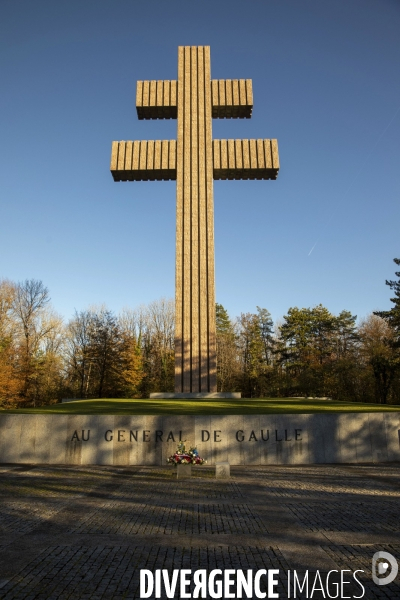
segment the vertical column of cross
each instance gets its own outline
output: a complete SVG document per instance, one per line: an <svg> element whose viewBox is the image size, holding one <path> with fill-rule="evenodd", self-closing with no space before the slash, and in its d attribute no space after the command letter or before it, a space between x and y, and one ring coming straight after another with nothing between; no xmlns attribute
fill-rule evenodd
<svg viewBox="0 0 400 600"><path fill-rule="evenodd" d="M210 48L206 46L204 55L205 113L204 123L205 135L204 153L205 151L205 195L204 200L206 219L206 246L203 251L207 253L207 328L208 360L208 386L210 392L217 392L216 355L216 319L215 296L215 277L214 254L214 211L213 188L213 163L212 140L212 109L211 84Z"/></svg>
<svg viewBox="0 0 400 600"><path fill-rule="evenodd" d="M211 114L210 59L209 47L178 47L178 93L177 178L176 285L175 392L216 392L215 302L214 271L214 229Z"/></svg>

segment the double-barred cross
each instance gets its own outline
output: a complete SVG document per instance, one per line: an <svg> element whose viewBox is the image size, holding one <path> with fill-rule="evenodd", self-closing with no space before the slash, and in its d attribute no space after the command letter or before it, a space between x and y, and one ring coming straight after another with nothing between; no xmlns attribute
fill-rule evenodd
<svg viewBox="0 0 400 600"><path fill-rule="evenodd" d="M191 393L205 395L217 392L216 361L216 322L215 299L213 179L276 179L279 168L277 140L272 139L212 140L212 118L250 118L253 106L252 80L210 80L210 47L178 47L178 81L137 81L136 103L138 119L177 119L177 141L122 141L112 143L111 172L115 181L160 180L176 180L176 251L175 394L185 396Z"/></svg>

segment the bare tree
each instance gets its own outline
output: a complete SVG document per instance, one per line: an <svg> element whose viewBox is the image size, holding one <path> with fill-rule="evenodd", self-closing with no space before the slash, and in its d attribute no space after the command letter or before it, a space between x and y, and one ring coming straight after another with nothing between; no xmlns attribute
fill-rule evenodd
<svg viewBox="0 0 400 600"><path fill-rule="evenodd" d="M22 382L22 395L27 400L32 400L36 404L38 387L37 389L36 372L37 360L47 336L59 325L59 319L51 318L48 308L50 299L48 290L41 281L31 279L16 285L13 306L14 319L20 328L20 370Z"/></svg>
<svg viewBox="0 0 400 600"><path fill-rule="evenodd" d="M135 309L125 307L118 316L118 321L122 332L127 335L137 340L141 338L146 328L147 312L147 306L142 305Z"/></svg>
<svg viewBox="0 0 400 600"><path fill-rule="evenodd" d="M113 313L104 306L100 306L76 313L74 318L70 322L67 328L68 332L65 349L67 379L74 393L78 393L81 398L96 397L102 398L106 395L119 396L122 388L121 375L123 368L123 351L121 330L117 319Z"/></svg>
<svg viewBox="0 0 400 600"><path fill-rule="evenodd" d="M371 314L360 323L358 330L361 340L361 353L367 366L369 366L374 377L375 399L378 403L387 403L390 395L392 385L396 372L397 366L397 362L393 352L393 345L394 331L384 319L377 315Z"/></svg>

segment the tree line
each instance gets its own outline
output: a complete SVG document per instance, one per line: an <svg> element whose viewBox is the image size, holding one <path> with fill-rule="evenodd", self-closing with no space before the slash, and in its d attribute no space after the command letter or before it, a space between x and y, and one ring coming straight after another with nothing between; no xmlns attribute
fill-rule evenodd
<svg viewBox="0 0 400 600"><path fill-rule="evenodd" d="M174 391L174 304L172 300L162 299L134 309L125 309L118 316L104 306L94 306L78 312L66 324L51 306L49 292L41 281L33 280L18 283L2 280L0 284L0 405L4 407L21 406L38 406L56 402L63 398L123 398L146 397L153 391ZM255 313L244 313L233 319L221 304L216 305L217 327L217 374L219 391L241 391L243 397L329 397L340 400L400 404L400 271L395 273L398 280L385 282L395 294L391 300L394 305L389 311L376 312L357 323L357 317L345 309L337 316L321 305L311 308L290 308L280 323L274 324L268 309L257 307ZM395 264L400 266L400 259L394 259Z"/></svg>

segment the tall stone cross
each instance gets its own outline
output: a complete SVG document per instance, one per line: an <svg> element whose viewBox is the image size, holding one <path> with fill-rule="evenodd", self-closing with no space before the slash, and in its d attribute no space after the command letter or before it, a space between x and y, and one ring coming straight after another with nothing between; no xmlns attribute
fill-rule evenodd
<svg viewBox="0 0 400 600"><path fill-rule="evenodd" d="M216 323L215 300L213 179L276 179L279 169L277 140L272 139L212 140L212 118L250 118L253 106L252 80L210 80L210 48L206 46L178 47L178 80L137 81L136 103L138 119L177 119L177 141L121 141L112 143L111 172L115 181L160 180L176 180L176 246L175 397L217 395L216 364Z"/></svg>

